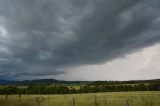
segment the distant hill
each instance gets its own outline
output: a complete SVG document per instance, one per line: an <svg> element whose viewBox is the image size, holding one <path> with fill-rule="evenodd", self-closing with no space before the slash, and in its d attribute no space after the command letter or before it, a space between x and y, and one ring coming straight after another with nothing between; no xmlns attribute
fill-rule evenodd
<svg viewBox="0 0 160 106"><path fill-rule="evenodd" d="M58 83L69 84L76 83L87 82L89 81L67 81L52 79L36 79L34 80L30 80L18 81L4 80L0 80L0 85L9 85L22 84L33 84L46 83Z"/></svg>
<svg viewBox="0 0 160 106"><path fill-rule="evenodd" d="M60 83L67 84L82 83L93 83L97 84L95 83L103 84L107 83L112 84L116 83L114 84L121 83L149 83L156 82L160 82L160 79L146 80L138 80L124 81L67 81L52 79L34 79L36 80L31 80L17 81L4 80L0 80L0 85L8 85L23 84L32 84L47 83Z"/></svg>
<svg viewBox="0 0 160 106"><path fill-rule="evenodd" d="M12 81L4 80L0 80L0 83L1 85L6 84L11 84L17 81Z"/></svg>

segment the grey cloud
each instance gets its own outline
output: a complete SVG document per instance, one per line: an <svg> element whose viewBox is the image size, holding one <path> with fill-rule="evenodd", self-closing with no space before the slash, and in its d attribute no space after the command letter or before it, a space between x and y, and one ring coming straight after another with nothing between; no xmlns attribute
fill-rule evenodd
<svg viewBox="0 0 160 106"><path fill-rule="evenodd" d="M61 74L65 74L64 71L58 71L64 67L70 67L79 65L92 64L100 64L126 55L127 54L159 42L160 39L159 34L159 25L160 21L154 23L154 21L160 17L159 10L158 0L118 0L120 1L114 0L65 0L18 0L0 0L0 26L4 28L7 32L7 35L2 35L2 28L0 31L0 45L6 49L7 53L2 52L0 47L0 72L4 72L0 75L7 76L8 75L3 73L10 73L11 78L21 77L21 75L26 76L56 75ZM4 62L5 58L7 61Z"/></svg>

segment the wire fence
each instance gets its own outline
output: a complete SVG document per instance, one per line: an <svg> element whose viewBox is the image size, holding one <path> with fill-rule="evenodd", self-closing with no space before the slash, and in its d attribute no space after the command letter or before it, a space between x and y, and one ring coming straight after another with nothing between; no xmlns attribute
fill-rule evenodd
<svg viewBox="0 0 160 106"><path fill-rule="evenodd" d="M160 97L160 95L157 95L157 97L151 96L147 97L147 95L142 96L144 97L133 96L133 95L128 97L122 96L121 95L116 97L102 95L88 94L82 94L77 95L73 95L75 96L69 95L63 95L63 98L62 95L0 95L0 106L160 106L160 101L159 103Z"/></svg>

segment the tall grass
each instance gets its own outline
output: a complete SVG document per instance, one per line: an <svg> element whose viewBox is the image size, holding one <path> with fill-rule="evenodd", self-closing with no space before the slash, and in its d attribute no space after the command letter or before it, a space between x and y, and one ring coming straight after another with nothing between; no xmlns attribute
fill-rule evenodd
<svg viewBox="0 0 160 106"><path fill-rule="evenodd" d="M20 100L19 95L9 95L6 100L6 96L5 95L1 95L0 98L0 106L36 106L36 97L37 97L39 101L41 106L72 106L72 97L76 98L75 99L75 106L125 106L126 100L128 100L129 106L160 106L160 92L112 92L108 93L99 93L79 94L53 95L22 95Z"/></svg>

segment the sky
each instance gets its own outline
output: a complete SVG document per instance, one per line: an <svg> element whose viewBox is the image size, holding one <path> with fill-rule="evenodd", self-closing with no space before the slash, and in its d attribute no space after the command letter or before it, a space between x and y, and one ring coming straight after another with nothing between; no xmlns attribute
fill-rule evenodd
<svg viewBox="0 0 160 106"><path fill-rule="evenodd" d="M0 79L11 80L45 79L51 78L61 80L135 80L156 79L160 78L160 1L158 0L0 0Z"/></svg>

